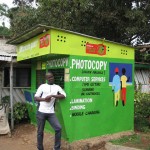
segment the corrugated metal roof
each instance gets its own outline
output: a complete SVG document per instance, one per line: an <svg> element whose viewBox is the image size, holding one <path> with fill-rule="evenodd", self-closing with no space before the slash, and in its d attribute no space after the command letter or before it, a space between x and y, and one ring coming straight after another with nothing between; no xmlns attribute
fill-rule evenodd
<svg viewBox="0 0 150 150"><path fill-rule="evenodd" d="M38 35L51 29L53 29L57 30L71 33L83 36L92 38L100 40L104 40L96 37L94 37L89 35L83 34L76 32L71 31L63 29L57 28L50 26L49 26L38 24L37 26L30 28L32 29L27 30L18 36L8 41L7 40L7 44L17 45L22 43ZM105 40L106 41L117 44L119 44L130 47L134 47L132 46L123 44L111 41Z"/></svg>
<svg viewBox="0 0 150 150"><path fill-rule="evenodd" d="M18 55L13 53L0 52L0 61L12 61L12 57L16 57Z"/></svg>
<svg viewBox="0 0 150 150"><path fill-rule="evenodd" d="M12 53L2 52L0 50L0 55L3 56L10 56L14 57L18 55L16 53Z"/></svg>
<svg viewBox="0 0 150 150"><path fill-rule="evenodd" d="M8 41L7 40L7 44L9 44L16 45L28 40L46 31L52 28L53 27L42 25L41 26L40 24L36 26L31 28L31 29L24 31L23 33L16 37Z"/></svg>
<svg viewBox="0 0 150 150"><path fill-rule="evenodd" d="M135 67L138 68L150 68L150 63L137 62L135 62Z"/></svg>

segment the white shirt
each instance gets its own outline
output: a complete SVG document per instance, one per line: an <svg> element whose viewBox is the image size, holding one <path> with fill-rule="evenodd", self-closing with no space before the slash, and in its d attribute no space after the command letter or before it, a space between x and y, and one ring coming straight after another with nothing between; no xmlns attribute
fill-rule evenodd
<svg viewBox="0 0 150 150"><path fill-rule="evenodd" d="M50 85L46 83L41 85L40 85L36 92L35 97L40 97L44 98L50 95L58 95L58 92L66 97L66 93L64 91L60 86L55 84L51 85ZM55 99L53 96L50 102L40 101L40 105L38 111L45 113L52 113L56 112L54 110L54 105L56 97Z"/></svg>

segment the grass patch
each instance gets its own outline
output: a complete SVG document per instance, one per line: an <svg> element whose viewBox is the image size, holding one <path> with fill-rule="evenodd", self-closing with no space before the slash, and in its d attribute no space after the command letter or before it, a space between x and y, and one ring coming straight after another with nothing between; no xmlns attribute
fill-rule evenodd
<svg viewBox="0 0 150 150"><path fill-rule="evenodd" d="M119 145L129 147L138 148L136 149L150 150L150 132L144 133L146 132L139 132L132 135L128 136L123 136L123 137L118 139L112 140L110 142L115 145Z"/></svg>
<svg viewBox="0 0 150 150"><path fill-rule="evenodd" d="M141 136L136 134L128 136L123 136L123 137L115 140L111 140L110 142L116 145L122 145L126 143L134 143L134 144L142 142L141 141Z"/></svg>

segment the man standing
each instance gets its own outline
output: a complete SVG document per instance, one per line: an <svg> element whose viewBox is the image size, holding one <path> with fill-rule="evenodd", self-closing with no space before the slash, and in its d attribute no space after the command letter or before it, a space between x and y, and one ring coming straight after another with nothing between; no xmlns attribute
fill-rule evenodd
<svg viewBox="0 0 150 150"><path fill-rule="evenodd" d="M47 83L40 85L35 95L35 100L40 103L37 111L37 124L38 128L37 133L37 146L38 150L44 150L43 142L43 138L44 134L43 135L46 120L47 120L55 131L55 139L54 150L60 150L61 142L61 126L55 114L54 108L54 104L56 99L63 99L66 97L66 93L63 90L59 85L54 84L54 77L52 72L48 72L47 74L46 72L46 77Z"/></svg>

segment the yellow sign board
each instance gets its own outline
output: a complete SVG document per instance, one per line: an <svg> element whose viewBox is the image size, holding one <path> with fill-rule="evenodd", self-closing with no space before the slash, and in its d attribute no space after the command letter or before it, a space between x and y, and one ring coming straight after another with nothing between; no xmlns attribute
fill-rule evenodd
<svg viewBox="0 0 150 150"><path fill-rule="evenodd" d="M27 41L18 45L17 50L17 61L19 61L32 58L48 54L50 53L50 34L51 33L48 32L44 33Z"/></svg>

